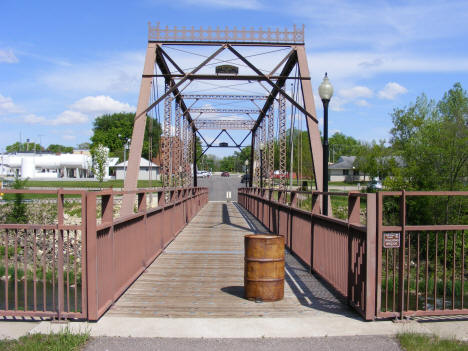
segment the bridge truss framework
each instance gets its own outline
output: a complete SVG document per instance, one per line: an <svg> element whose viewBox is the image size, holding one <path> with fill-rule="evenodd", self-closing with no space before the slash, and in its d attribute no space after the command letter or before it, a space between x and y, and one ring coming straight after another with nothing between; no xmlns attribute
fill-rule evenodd
<svg viewBox="0 0 468 351"><path fill-rule="evenodd" d="M161 175L164 186L197 186L196 164L197 160L197 135L205 142L205 152L211 147L215 147L214 142L208 143L199 131L205 129L221 129L220 135L224 132L233 140L235 147L241 148L248 137L251 137L250 176L249 186L258 185L261 173L265 176L267 186L271 186L275 164L275 143L278 149L278 168L280 176L280 187L284 188L286 184L286 105L290 105L305 117L310 143L316 187L320 192L323 188L322 169L322 148L304 42L304 28L294 26L292 30L232 29L177 28L161 27L159 23L155 26L149 25L148 43L134 125L124 189L128 191L136 189L147 114L160 104L164 103L164 117L160 147ZM198 80L224 81L229 80L256 82L268 91L268 95L198 94L182 93L191 83ZM247 47L260 47L285 48L288 52L270 72L266 73L253 64L249 56L240 52ZM214 52L204 57L203 61L195 67L183 70L166 49L178 46L214 47ZM229 75L200 73L201 69L213 64L224 50L229 52L254 74ZM193 107L200 100L217 100L250 101L256 107L237 109L229 108ZM289 78L299 84L302 101L298 101L287 92L285 86ZM134 195L126 194L123 200L121 214L127 214L133 211ZM164 93L152 98L151 94L156 78L163 78L165 83ZM249 134L240 143L234 140L227 130L249 130ZM232 114L248 116L248 119L205 117L206 114ZM264 151L260 153L260 145L265 146ZM294 67L297 73L292 75Z"/></svg>

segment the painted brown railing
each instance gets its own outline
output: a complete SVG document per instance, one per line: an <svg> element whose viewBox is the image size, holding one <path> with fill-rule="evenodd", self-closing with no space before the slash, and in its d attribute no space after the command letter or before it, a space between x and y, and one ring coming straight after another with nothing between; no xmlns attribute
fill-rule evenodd
<svg viewBox="0 0 468 351"><path fill-rule="evenodd" d="M376 219L376 194L348 193L330 193L291 191L271 189L243 188L238 191L238 202L272 232L285 237L286 246L314 272L326 281L354 307L365 319L370 320L375 317ZM347 196L348 212L346 220L334 218L320 214L320 200L323 193L332 196ZM365 199L367 206L364 223L361 223L360 205L361 199ZM298 204L310 200L309 210L301 209Z"/></svg>
<svg viewBox="0 0 468 351"><path fill-rule="evenodd" d="M25 190L1 189L3 197L12 201L2 201L1 207L0 238L0 276L0 316L75 318L86 318L86 264L85 247L86 229L85 212L86 192L73 190ZM65 220L64 211L65 201L72 201L80 209L74 224ZM35 212L34 218L30 219L28 224L17 223L16 218L25 221L23 211L17 207L23 207L31 214ZM16 215L12 212L16 197ZM34 203L30 198L35 198Z"/></svg>
<svg viewBox="0 0 468 351"><path fill-rule="evenodd" d="M5 271L0 276L0 316L74 318L97 320L163 250L208 201L208 190L204 188L186 188L182 189L140 189L134 192L137 198L134 213L125 217L118 217L119 203L124 192L108 190L96 191L62 190L24 190L2 189L4 195L9 201L1 203L0 224L0 270ZM5 212L12 212L16 194L21 194L23 198L16 201L19 206L36 206L37 217L28 219L29 224L21 224ZM47 216L40 216L45 207L51 214ZM16 211L16 219L21 218L21 211Z"/></svg>
<svg viewBox="0 0 468 351"><path fill-rule="evenodd" d="M378 192L378 230L377 301L377 317L396 317L438 315L468 315L468 237L468 192L419 192L404 191L400 192ZM423 225L411 222L412 201L429 200L437 202L435 216L442 214L442 222L447 224L435 224L438 218L429 218L430 222ZM399 235L399 247L389 247L382 240L387 233ZM389 214L384 205L397 204L395 212L396 222L384 217ZM444 218L444 213L440 209L448 211L449 202L455 207L455 218ZM432 207L427 202L426 209Z"/></svg>
<svg viewBox="0 0 468 351"><path fill-rule="evenodd" d="M88 229L87 246L87 258L88 274L87 278L88 314L88 320L98 320L105 312L136 279L177 235L208 201L208 190L204 188L185 188L187 189L151 190L140 190L136 192L138 204L134 214L124 217L114 219L113 212L114 197L125 193L119 192L105 191L87 194L87 225ZM102 216L101 223L97 222L96 205L101 197L101 210ZM147 205L151 196L156 198L157 206L150 209Z"/></svg>

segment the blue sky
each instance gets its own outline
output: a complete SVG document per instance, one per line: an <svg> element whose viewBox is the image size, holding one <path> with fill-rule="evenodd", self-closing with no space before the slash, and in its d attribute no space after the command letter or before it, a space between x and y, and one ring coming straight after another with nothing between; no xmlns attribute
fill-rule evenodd
<svg viewBox="0 0 468 351"><path fill-rule="evenodd" d="M335 88L330 111L330 132L338 131L362 140L388 139L393 108L407 105L423 92L437 100L457 81L466 89L468 85L468 26L466 22L468 1L334 1L196 0L161 1L157 0L111 1L42 1L0 0L0 144L0 152L21 137L47 145L56 143L74 146L90 139L93 119L104 112L135 111L146 46L148 22L182 26L212 26L282 28L305 24L308 59L315 94L326 70ZM317 103L317 115L322 116L321 104Z"/></svg>

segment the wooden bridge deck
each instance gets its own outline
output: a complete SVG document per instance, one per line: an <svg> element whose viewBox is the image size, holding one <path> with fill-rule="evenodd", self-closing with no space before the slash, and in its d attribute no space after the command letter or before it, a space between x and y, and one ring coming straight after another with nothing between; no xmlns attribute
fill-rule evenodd
<svg viewBox="0 0 468 351"><path fill-rule="evenodd" d="M243 299L243 277L244 259L243 236L254 231L233 203L209 202L205 207L140 277L110 309L106 316L147 317L292 317L307 316L318 313L320 309L314 308L313 296L309 296L298 284L287 269L287 279L289 283L285 284L285 297L282 301L266 303L257 303ZM341 308L341 304L326 292L327 298L326 303Z"/></svg>

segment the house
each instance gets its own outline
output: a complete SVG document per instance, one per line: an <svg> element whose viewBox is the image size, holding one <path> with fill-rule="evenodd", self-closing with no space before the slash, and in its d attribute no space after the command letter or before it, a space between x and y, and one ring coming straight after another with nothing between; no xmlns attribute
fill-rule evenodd
<svg viewBox="0 0 468 351"><path fill-rule="evenodd" d="M22 178L39 179L49 179L66 178L71 180L76 179L86 179L93 178L92 159L88 151L87 152L61 153L50 153L20 152L0 155L0 176L18 176ZM109 168L118 162L118 158L114 157L108 157L104 178L109 180Z"/></svg>
<svg viewBox="0 0 468 351"><path fill-rule="evenodd" d="M329 181L343 182L347 182L366 181L366 175L358 170L353 166L356 156L341 156L336 163L329 165Z"/></svg>
<svg viewBox="0 0 468 351"><path fill-rule="evenodd" d="M140 163L140 167L138 177L139 180L159 180L160 176L160 166L144 158L141 158ZM115 179L125 179L125 177L128 161L126 161L113 166L113 168L115 171Z"/></svg>

